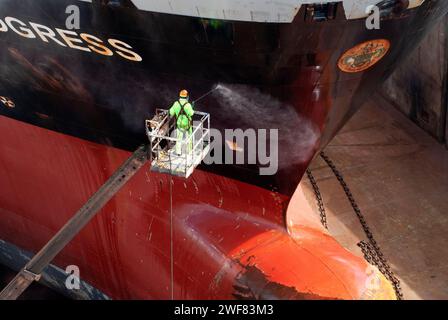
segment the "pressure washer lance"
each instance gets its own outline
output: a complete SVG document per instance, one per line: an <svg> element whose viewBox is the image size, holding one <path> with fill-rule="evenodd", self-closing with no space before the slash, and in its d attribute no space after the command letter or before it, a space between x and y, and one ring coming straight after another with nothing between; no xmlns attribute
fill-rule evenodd
<svg viewBox="0 0 448 320"><path fill-rule="evenodd" d="M220 86L218 85L215 86L215 87L197 99L192 102L193 105L200 100L201 100L206 97L213 93L214 91L218 90Z"/></svg>

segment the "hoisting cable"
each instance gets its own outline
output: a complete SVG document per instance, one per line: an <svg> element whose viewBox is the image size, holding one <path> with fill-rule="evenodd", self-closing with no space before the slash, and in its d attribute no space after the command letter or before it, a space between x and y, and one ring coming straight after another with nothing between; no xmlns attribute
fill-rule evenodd
<svg viewBox="0 0 448 320"><path fill-rule="evenodd" d="M173 210L172 191L173 179L171 174L172 170L171 152L170 154L169 152L170 166L169 192L170 194L170 284L171 296L171 300L174 300L174 253L173 234Z"/></svg>
<svg viewBox="0 0 448 320"><path fill-rule="evenodd" d="M357 217L368 240L368 242L364 241L360 241L357 245L360 247L367 262L376 266L379 270L393 286L396 296L399 301L404 299L399 279L395 275L388 262L385 258L368 225L365 218L360 209L341 173L336 167L331 159L322 151L320 156L332 171L342 187ZM321 221L324 227L327 228L327 217L320 190L311 171L308 169L306 172L315 193L320 214Z"/></svg>

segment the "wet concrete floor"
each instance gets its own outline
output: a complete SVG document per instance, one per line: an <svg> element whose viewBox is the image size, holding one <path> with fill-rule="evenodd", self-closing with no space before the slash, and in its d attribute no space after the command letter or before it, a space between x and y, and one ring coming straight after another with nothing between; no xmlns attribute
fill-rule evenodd
<svg viewBox="0 0 448 320"><path fill-rule="evenodd" d="M375 95L348 123L325 150L326 154L331 158L342 173L361 209L383 252L401 281L405 299L448 299L448 150L440 144L380 97ZM356 243L366 239L360 224L336 178L320 157L316 157L310 166L321 190L328 217L329 231L340 243L357 255L363 256ZM314 194L308 179L303 178L302 187L316 215L319 215L314 200Z"/></svg>

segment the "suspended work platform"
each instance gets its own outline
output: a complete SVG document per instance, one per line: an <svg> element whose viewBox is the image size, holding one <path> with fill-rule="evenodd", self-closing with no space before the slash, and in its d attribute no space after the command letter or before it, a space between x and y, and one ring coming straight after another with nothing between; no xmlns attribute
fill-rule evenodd
<svg viewBox="0 0 448 320"><path fill-rule="evenodd" d="M160 109L156 109L156 114L152 119L145 122L146 131L150 144L150 148L151 170L185 178L188 178L207 155L210 150L210 115L207 113L195 111L193 118L191 131L183 135L178 135L176 130L176 119L168 115L168 110Z"/></svg>

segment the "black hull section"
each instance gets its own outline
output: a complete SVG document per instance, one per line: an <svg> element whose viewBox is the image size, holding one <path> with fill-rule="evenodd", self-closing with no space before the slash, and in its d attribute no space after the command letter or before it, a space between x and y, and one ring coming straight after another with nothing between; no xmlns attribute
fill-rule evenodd
<svg viewBox="0 0 448 320"><path fill-rule="evenodd" d="M139 11L135 9L100 6L77 2L81 9L81 30L77 30L78 34L85 33L93 35L107 44L107 39L118 39L130 45L143 60L138 62L125 59L115 51L113 57L62 46L54 41L45 42L38 38L27 39L10 30L0 33L0 96L7 96L15 102L15 108L0 108L0 114L52 130L126 150L132 150L145 141L143 120L152 116L156 108L166 108L176 99L179 89L187 87L193 96L199 96L220 83L226 88L207 97L198 104L197 109L212 114L212 127L222 130L229 128L279 129L279 172L273 176L259 176L258 165L236 166L223 165L201 166L203 170L214 172L289 195L294 191L305 169L317 150L325 146L350 117L408 54L429 29L447 10L448 2L427 0L424 4L397 17L384 19L379 30L367 30L364 20L346 20L341 5L336 9L336 19L322 22L305 20L305 7L298 13L293 23L285 24L219 21ZM64 0L3 0L0 4L1 20L8 16L16 18L26 23L26 28L33 30L28 23L33 22L49 27L65 29L65 8L73 2ZM384 58L366 71L355 73L344 73L338 67L338 61L344 52L362 42L375 39L388 39L391 44L390 50Z"/></svg>

